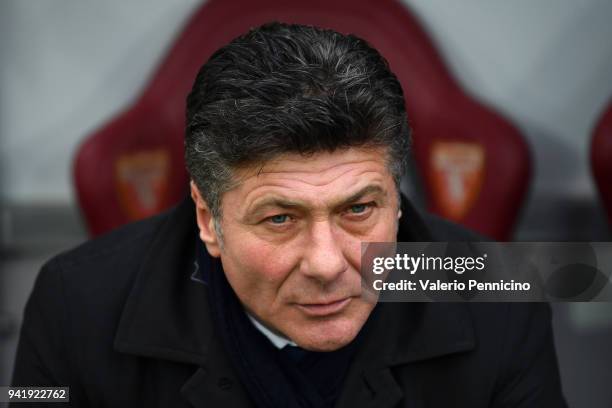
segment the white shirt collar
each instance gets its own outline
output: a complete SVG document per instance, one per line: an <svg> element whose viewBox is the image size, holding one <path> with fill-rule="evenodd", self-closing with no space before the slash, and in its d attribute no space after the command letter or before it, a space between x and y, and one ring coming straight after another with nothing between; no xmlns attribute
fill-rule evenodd
<svg viewBox="0 0 612 408"><path fill-rule="evenodd" d="M249 319L260 332L265 335L276 348L281 349L288 345L294 346L298 347L296 343L290 340L285 337L280 335L273 332L261 323L249 313L246 313Z"/></svg>

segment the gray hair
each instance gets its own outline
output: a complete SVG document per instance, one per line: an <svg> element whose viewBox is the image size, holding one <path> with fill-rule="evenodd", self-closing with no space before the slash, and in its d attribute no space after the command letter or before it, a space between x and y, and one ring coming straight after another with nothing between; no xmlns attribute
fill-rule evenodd
<svg viewBox="0 0 612 408"><path fill-rule="evenodd" d="M398 193L401 178L405 171L410 139L402 89L396 77L389 69L387 61L373 48L360 38L310 26L270 23L254 29L215 52L200 70L187 100L187 115L185 153L187 169L211 211L217 232L220 236L221 196L235 184L234 173L236 169L252 166L259 166L284 153L298 153L306 156L324 151L331 152L352 147L385 147L388 168L396 183Z"/></svg>

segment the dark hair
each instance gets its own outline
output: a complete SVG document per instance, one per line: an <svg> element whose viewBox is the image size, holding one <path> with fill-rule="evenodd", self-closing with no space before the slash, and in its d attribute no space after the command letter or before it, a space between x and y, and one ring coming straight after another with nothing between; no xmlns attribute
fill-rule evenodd
<svg viewBox="0 0 612 408"><path fill-rule="evenodd" d="M213 217L218 220L221 215L221 195L231 187L233 169L265 162L283 153L309 154L351 147L386 147L388 167L398 187L406 166L409 143L409 132L402 89L396 77L389 69L387 61L361 38L311 26L270 23L251 30L215 52L200 70L187 100L187 121L185 147L186 165L191 176L211 210Z"/></svg>

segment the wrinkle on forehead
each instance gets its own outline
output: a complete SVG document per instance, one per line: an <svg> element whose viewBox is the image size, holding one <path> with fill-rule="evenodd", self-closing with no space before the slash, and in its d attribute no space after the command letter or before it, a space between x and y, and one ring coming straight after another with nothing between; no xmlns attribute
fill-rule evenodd
<svg viewBox="0 0 612 408"><path fill-rule="evenodd" d="M307 183L310 175L319 177L323 175L328 178L337 178L353 170L355 165L363 165L371 162L368 168L373 171L388 172L384 148L351 148L331 153L323 152L306 156L294 153L282 155L258 166L252 166L237 170L235 174L237 180L236 187L254 178L269 176L273 178L280 178L295 179L299 179ZM311 184L316 185L328 184L328 181L323 180L317 181L313 180Z"/></svg>
<svg viewBox="0 0 612 408"><path fill-rule="evenodd" d="M283 180L272 181L261 184L248 191L242 201L249 207L261 198L270 195L278 197L285 197L290 201L300 202L304 204L309 203L316 206L326 206L330 203L347 200L347 197L349 197L367 186L373 187L377 186L381 192L386 192L390 186L386 186L385 180L381 177L379 172L373 172L367 171L358 173L349 180L344 181L337 178L332 178L329 182L313 183L299 179L287 178Z"/></svg>
<svg viewBox="0 0 612 408"><path fill-rule="evenodd" d="M354 164L361 164L364 162L356 162L354 163L335 166L323 171L280 171L270 172L258 177L257 180L250 180L262 186L271 186L275 185L282 187L284 183L295 183L303 185L303 187L321 187L338 182L342 183L347 175L353 179L368 176L371 172L374 176L382 174L378 169L368 166L368 168L360 167L356 168ZM248 181L249 180L245 180L245 185Z"/></svg>
<svg viewBox="0 0 612 408"><path fill-rule="evenodd" d="M232 190L227 192L230 205L236 210L235 214L243 213L255 203L268 196L276 196L278 200L297 203L306 208L322 210L330 207L330 203L345 201L347 197L368 185L379 185L385 196L395 191L396 186L385 162L383 151L358 149L354 150L350 149L334 153L322 153L307 157L294 154L282 156L266 164L259 173L255 167L243 169L240 175L242 179Z"/></svg>

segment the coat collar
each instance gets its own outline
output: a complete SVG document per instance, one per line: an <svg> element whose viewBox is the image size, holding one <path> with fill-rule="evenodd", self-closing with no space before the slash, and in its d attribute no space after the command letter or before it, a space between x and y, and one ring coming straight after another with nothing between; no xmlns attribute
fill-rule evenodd
<svg viewBox="0 0 612 408"><path fill-rule="evenodd" d="M242 389L220 394L219 380L237 378L222 346L213 332L213 322L209 315L206 285L192 277L197 231L193 203L188 198L165 216L139 269L121 316L114 343L115 350L124 353L191 364L200 367L183 388L182 392L196 406L205 393L208 401L216 395L227 405L229 398L247 398ZM373 399L372 406L389 406L401 398L402 392L394 381L390 371L390 367L469 350L476 347L471 319L465 304L423 303L382 303L377 306L377 314L346 381L366 381L369 390L386 390ZM408 201L402 196L402 217L398 231L398 241L433 241L426 223ZM343 397L342 406L364 406L365 399L356 394ZM214 373L215 381L208 381Z"/></svg>

